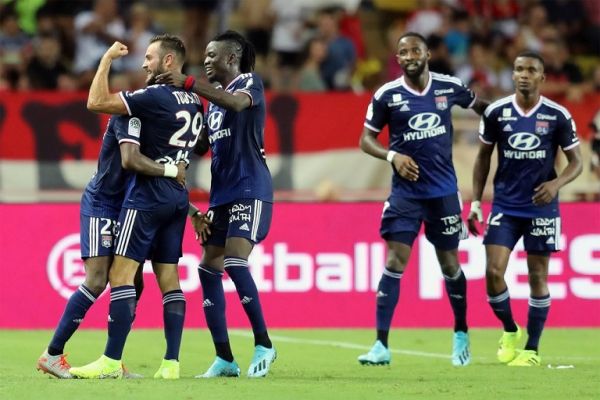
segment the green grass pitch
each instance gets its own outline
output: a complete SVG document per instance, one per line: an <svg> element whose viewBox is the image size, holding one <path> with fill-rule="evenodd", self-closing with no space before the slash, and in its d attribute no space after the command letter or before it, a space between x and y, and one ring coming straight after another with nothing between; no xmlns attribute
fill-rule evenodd
<svg viewBox="0 0 600 400"><path fill-rule="evenodd" d="M97 399L225 400L350 399L516 399L600 399L600 329L548 329L543 333L541 353L543 366L536 368L509 368L494 361L499 330L472 329L471 334L473 361L467 368L453 368L450 363L451 332L446 329L412 330L394 330L389 338L393 357L390 367L365 367L358 364L355 357L367 350L373 341L374 333L370 330L272 330L271 335L278 351L278 358L267 378L251 380L244 377L252 353L253 341L248 331L236 330L230 332L233 350L243 374L241 378L205 380L193 379L194 375L204 372L213 360L214 353L208 332L203 330L185 330L181 353L181 379L177 381L159 381L151 378L159 364L164 350L163 331L133 329L126 346L124 360L129 369L149 378L136 380L107 380L97 381L52 379L35 370L35 362L50 338L51 331L0 331L0 400L21 399ZM106 332L83 330L76 333L66 348L71 365L81 365L96 359L103 351ZM574 366L567 368L548 368L552 366Z"/></svg>

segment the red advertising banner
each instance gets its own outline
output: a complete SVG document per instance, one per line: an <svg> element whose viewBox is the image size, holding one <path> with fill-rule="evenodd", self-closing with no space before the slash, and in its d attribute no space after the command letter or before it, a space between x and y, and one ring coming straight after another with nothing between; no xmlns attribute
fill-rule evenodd
<svg viewBox="0 0 600 400"><path fill-rule="evenodd" d="M385 261L386 247L377 235L382 204L373 203L307 204L280 203L275 205L272 229L266 241L255 247L249 262L259 290L267 321L270 327L374 327L375 290ZM53 328L60 317L67 298L83 281L83 267L80 258L78 226L79 210L76 204L52 204L14 205L0 204L0 250L2 257L0 268L0 328ZM600 326L600 207L594 203L561 204L563 226L562 239L563 251L552 256L549 277L552 306L548 322L550 326ZM402 279L401 294L393 324L397 327L446 327L452 324L451 310L445 294L443 281L432 246L421 235L415 243L409 264ZM486 301L485 286L485 254L480 238L470 238L460 244L460 259L468 281L468 314L470 325L478 327L498 326ZM184 255L180 261L182 287L188 301L186 327L205 327L197 268L201 250L188 226L184 243ZM513 253L506 276L517 320L524 325L527 312L528 291L525 254L517 248ZM144 274L146 285L137 311L136 328L162 327L162 306L160 293L148 266ZM249 327L231 281L225 278L228 320L232 327ZM82 326L100 328L106 326L109 296L103 295L89 312Z"/></svg>

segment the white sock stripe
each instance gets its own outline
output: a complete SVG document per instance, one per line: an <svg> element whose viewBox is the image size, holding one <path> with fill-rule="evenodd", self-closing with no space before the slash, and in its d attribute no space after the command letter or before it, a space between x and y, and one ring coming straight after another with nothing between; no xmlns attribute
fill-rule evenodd
<svg viewBox="0 0 600 400"><path fill-rule="evenodd" d="M389 270L384 268L383 272L383 276L384 275L394 278L398 279L402 278L403 273L399 273L390 271Z"/></svg>
<svg viewBox="0 0 600 400"><path fill-rule="evenodd" d="M203 271L212 275L218 275L222 276L223 274L223 272L212 269L210 270L205 268L200 265L199 264L198 269Z"/></svg>
<svg viewBox="0 0 600 400"><path fill-rule="evenodd" d="M509 292L507 289L506 291L496 296L488 296L487 298L489 303L498 303L503 301L509 298L510 296Z"/></svg>
<svg viewBox="0 0 600 400"><path fill-rule="evenodd" d="M454 281L459 279L462 273L462 269L460 267L455 274L456 275L450 276L443 274L444 279Z"/></svg>
<svg viewBox="0 0 600 400"><path fill-rule="evenodd" d="M120 291L111 293L111 301L124 299L131 298L135 298L136 297L136 293L135 289L127 289Z"/></svg>
<svg viewBox="0 0 600 400"><path fill-rule="evenodd" d="M186 300L183 294L176 294L172 295L166 296L163 298L163 305L164 305L171 302L179 301L186 302Z"/></svg>
<svg viewBox="0 0 600 400"><path fill-rule="evenodd" d="M86 289L85 287L81 286L78 289L81 293L85 295L91 302L95 302L96 298L87 290Z"/></svg>
<svg viewBox="0 0 600 400"><path fill-rule="evenodd" d="M238 259L236 258L232 259L226 258L224 261L224 266L225 268L234 266L247 267L248 267L248 261L243 259Z"/></svg>
<svg viewBox="0 0 600 400"><path fill-rule="evenodd" d="M551 298L535 299L530 297L528 300L528 305L532 307L539 308L545 308L550 306L551 302Z"/></svg>

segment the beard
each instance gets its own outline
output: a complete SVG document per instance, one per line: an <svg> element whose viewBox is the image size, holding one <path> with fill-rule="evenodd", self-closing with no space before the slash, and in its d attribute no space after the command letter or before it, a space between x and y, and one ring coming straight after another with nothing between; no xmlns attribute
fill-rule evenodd
<svg viewBox="0 0 600 400"><path fill-rule="evenodd" d="M416 69L412 70L409 70L405 67L402 68L405 75L406 75L412 78L420 76L423 72L425 68L425 62L418 62L417 65Z"/></svg>
<svg viewBox="0 0 600 400"><path fill-rule="evenodd" d="M151 72L146 81L146 86L150 86L156 84L156 77L161 74L165 72L167 72L161 67L163 66L159 66L156 70Z"/></svg>

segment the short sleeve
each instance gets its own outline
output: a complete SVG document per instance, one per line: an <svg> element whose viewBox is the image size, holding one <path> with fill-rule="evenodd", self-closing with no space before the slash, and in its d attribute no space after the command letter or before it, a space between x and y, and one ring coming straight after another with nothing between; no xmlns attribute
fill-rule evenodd
<svg viewBox="0 0 600 400"><path fill-rule="evenodd" d="M568 150L575 147L579 144L579 139L577 135L577 130L576 125L570 114L566 116L560 115L557 121L556 136L559 146L564 150Z"/></svg>
<svg viewBox="0 0 600 400"><path fill-rule="evenodd" d="M141 122L139 118L135 117L130 117L120 116L116 118L114 126L115 131L115 135L119 143L120 144L125 142L132 143L139 145L141 137Z"/></svg>
<svg viewBox="0 0 600 400"><path fill-rule="evenodd" d="M485 114L481 116L479 128L479 139L484 143L491 145L497 142L497 136L495 131L493 127L492 118L488 115Z"/></svg>
<svg viewBox="0 0 600 400"><path fill-rule="evenodd" d="M146 88L137 90L132 92L130 91L121 91L119 94L125 105L130 116L135 115L141 117L146 117L154 115L159 102L155 92L158 88L158 86L151 86Z"/></svg>
<svg viewBox="0 0 600 400"><path fill-rule="evenodd" d="M378 97L373 97L368 107L365 119L364 126L369 129L376 132L380 132L389 121L389 109L386 104L382 101L382 96Z"/></svg>
<svg viewBox="0 0 600 400"><path fill-rule="evenodd" d="M476 100L476 96L474 92L463 84L456 84L455 87L453 99L453 104L456 104L463 108L468 108L472 107Z"/></svg>
<svg viewBox="0 0 600 400"><path fill-rule="evenodd" d="M236 89L234 93L237 92L241 92L246 94L250 97L252 102L252 106L258 105L264 101L264 88L262 82L260 78L254 74L251 74L247 77L243 78L238 89Z"/></svg>

